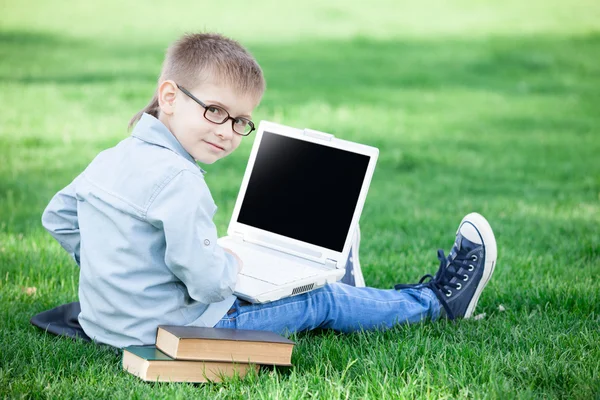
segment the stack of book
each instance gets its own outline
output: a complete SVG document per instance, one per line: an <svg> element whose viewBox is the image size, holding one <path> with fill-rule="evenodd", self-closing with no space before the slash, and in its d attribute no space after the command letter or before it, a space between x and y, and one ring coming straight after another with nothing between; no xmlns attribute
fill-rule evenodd
<svg viewBox="0 0 600 400"><path fill-rule="evenodd" d="M237 375L243 378L251 369L258 370L259 365L291 366L291 358L294 342L272 332L245 330L174 326L158 326L156 346L131 346L123 349L123 369L146 381L195 382L220 382L223 378Z"/></svg>

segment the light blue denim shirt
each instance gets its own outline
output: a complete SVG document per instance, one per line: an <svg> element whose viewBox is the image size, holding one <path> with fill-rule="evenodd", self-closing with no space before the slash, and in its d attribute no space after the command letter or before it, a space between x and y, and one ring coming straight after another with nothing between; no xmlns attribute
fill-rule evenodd
<svg viewBox="0 0 600 400"><path fill-rule="evenodd" d="M163 123L149 114L144 114L130 136L113 148L101 152L73 182L54 196L41 217L43 225L80 266L79 297L81 305L80 323L86 334L97 341L118 347L155 343L157 326L161 324L202 326L212 327L225 315L236 299L233 295L238 267L236 259L217 244L217 231L212 219L217 209L204 178L204 173Z"/></svg>

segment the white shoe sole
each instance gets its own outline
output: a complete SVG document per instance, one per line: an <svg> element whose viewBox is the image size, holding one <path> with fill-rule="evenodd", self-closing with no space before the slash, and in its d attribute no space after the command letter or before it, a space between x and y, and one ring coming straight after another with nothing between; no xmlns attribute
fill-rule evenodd
<svg viewBox="0 0 600 400"><path fill-rule="evenodd" d="M459 226L457 233L459 232L464 223L468 223L472 225L482 237L485 257L484 269L483 274L472 299L468 306L463 318L470 318L472 315L478 302L480 296L492 275L495 268L497 257L497 247L495 237L490 225L486 219L481 215L477 213L471 213L464 217Z"/></svg>

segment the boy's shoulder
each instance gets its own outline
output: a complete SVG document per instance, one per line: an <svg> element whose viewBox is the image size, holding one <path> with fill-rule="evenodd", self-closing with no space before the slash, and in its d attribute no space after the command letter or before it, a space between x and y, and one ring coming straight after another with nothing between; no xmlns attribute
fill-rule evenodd
<svg viewBox="0 0 600 400"><path fill-rule="evenodd" d="M173 176L185 171L197 176L203 179L203 171L199 166L187 158L168 148L138 140L134 137L130 136L111 148L102 151L92 162L89 167L106 168L112 166L119 169L126 175L136 175L136 172L143 175L146 180L161 180L170 176Z"/></svg>
<svg viewBox="0 0 600 400"><path fill-rule="evenodd" d="M204 180L203 172L197 165L181 155L168 148L150 144L132 137L128 137L112 148L103 151L89 164L84 173L86 181L108 193L118 197L139 209L145 209L156 195L177 176L182 176L186 178L185 182L196 187L202 192L210 192ZM191 195L192 190L186 192Z"/></svg>

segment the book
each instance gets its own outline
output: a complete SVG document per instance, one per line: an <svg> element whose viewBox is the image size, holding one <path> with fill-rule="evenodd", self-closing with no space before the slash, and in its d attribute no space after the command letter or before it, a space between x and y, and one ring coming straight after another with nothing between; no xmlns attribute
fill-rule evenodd
<svg viewBox="0 0 600 400"><path fill-rule="evenodd" d="M239 377L243 377L252 369L258 371L258 365L240 363L205 361L190 361L176 360L160 351L154 346L130 346L123 349L123 369L145 381L164 382L221 382L224 377L231 377L237 374Z"/></svg>
<svg viewBox="0 0 600 400"><path fill-rule="evenodd" d="M287 366L291 366L291 358L294 342L272 332L263 331L177 326L170 326L160 325L157 332L156 347L171 357L176 359L250 363Z"/></svg>

